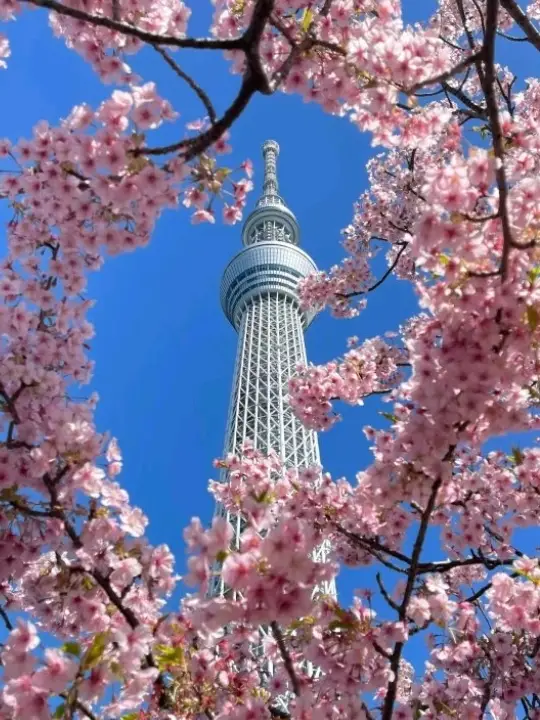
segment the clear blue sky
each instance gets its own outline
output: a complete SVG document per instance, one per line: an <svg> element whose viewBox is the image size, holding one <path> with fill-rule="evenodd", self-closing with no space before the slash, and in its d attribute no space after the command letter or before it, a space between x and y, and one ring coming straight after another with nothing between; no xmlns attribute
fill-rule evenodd
<svg viewBox="0 0 540 720"><path fill-rule="evenodd" d="M177 555L179 573L184 569L183 528L194 514L209 522L214 504L207 491L207 479L213 475L212 460L221 454L237 338L218 305L221 273L229 260L240 248L240 227L192 226L186 211L167 212L160 220L150 246L131 255L108 259L103 270L91 277L88 295L98 301L91 315L97 331L90 354L97 364L92 386L101 396L96 418L99 430L109 430L118 438L126 460L121 480L135 504L141 506L150 518L149 538L155 543L166 542ZM233 157L226 164L235 165L250 156L255 162L257 190L261 183L261 143L274 137L281 146L279 169L281 192L298 217L302 231L302 246L323 269L341 259L340 230L352 220L352 205L366 185L365 163L374 153L367 135L362 135L346 120L331 117L296 97L279 96L270 98L257 97L232 130ZM0 96L8 99L0 116L0 137L28 137L32 127L42 117L55 125L77 103L99 104L113 89L100 83L89 66L52 36L44 11L25 12L20 21L1 29L11 38L12 50L8 70L0 73ZM347 336L370 337L395 328L416 310L410 285L392 280L370 299L368 309L355 321L337 321L324 314L313 323L307 335L308 356L314 363L326 362L344 351ZM345 409L345 421L320 438L324 466L334 477L353 476L370 461L370 453L361 428L366 424L386 424L378 415L379 401L370 400L362 410ZM221 54L187 52L174 56L207 90L222 111L234 95L239 79L231 75ZM134 68L147 80L155 80L162 94L171 100L186 122L201 116L200 106L156 55L145 52L134 58ZM208 26L210 3L198 1L190 32L204 34ZM346 574L339 587L344 600L361 581L361 575ZM0 221L6 222L6 206L0 208ZM249 199L249 210L256 199L256 192ZM174 129L167 130L167 137L174 137Z"/></svg>

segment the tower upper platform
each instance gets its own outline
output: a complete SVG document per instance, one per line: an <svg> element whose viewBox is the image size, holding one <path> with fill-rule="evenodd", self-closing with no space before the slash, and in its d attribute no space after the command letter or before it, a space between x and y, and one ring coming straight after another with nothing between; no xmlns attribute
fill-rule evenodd
<svg viewBox="0 0 540 720"><path fill-rule="evenodd" d="M300 232L297 220L278 192L277 163L279 148L277 142L270 140L263 144L264 170L263 191L254 209L248 217L243 227L242 238L244 249L233 258L226 268L221 282L221 303L226 316L237 330L244 310L251 301L261 294L271 292L298 305L298 282L318 269L309 255L299 248ZM314 316L313 312L301 312L304 328L310 323Z"/></svg>
<svg viewBox="0 0 540 720"><path fill-rule="evenodd" d="M264 143L262 148L264 160L264 176L263 191L254 209L245 222L242 234L242 242L246 247L261 242L280 242L298 245L300 240L300 231L298 223L293 213L287 206L279 192L277 173L277 158L279 154L279 144L275 141L269 140Z"/></svg>

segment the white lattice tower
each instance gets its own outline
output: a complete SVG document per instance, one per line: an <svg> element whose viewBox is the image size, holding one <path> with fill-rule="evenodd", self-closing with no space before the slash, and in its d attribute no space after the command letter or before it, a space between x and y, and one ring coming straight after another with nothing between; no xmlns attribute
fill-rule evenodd
<svg viewBox="0 0 540 720"><path fill-rule="evenodd" d="M225 453L239 453L247 439L260 451L275 450L287 467L306 467L320 462L317 434L305 428L295 417L287 401L289 379L294 374L297 363L306 363L304 332L314 316L299 308L298 280L317 270L313 260L303 251L297 247L300 235L297 219L279 195L276 168L279 146L273 140L263 144L264 167L264 182L262 195L245 223L242 238L245 248L232 259L224 273L221 288L221 303L227 317L239 334L239 340L227 426ZM245 525L241 518L230 514L218 505L216 512L227 517L235 531L233 542L237 548ZM213 577L209 593L212 597L223 595L228 592L217 572ZM318 589L323 593L335 595L335 585L333 581ZM315 560L322 561L329 549L322 545L315 554Z"/></svg>

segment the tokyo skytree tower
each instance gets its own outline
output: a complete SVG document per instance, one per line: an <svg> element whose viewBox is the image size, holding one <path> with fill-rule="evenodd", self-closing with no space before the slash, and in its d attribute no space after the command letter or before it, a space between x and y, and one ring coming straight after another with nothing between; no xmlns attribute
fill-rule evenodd
<svg viewBox="0 0 540 720"><path fill-rule="evenodd" d="M270 139L263 145L264 169L263 193L243 226L242 239L244 247L226 267L221 284L221 304L227 317L239 335L238 346L226 433L225 453L239 454L245 441L251 441L255 448L264 452L271 449L277 452L287 467L304 467L320 463L317 433L305 428L294 415L287 401L289 379L295 372L297 364L306 362L304 331L313 319L314 313L305 312L299 307L298 282L317 269L312 259L298 247L300 236L298 222L279 194L276 167L279 145ZM216 512L227 517L235 531L233 543L237 548L244 526L242 518L229 514L219 505ZM220 573L215 573L209 591L210 596L219 596L226 592ZM329 550L323 544L316 552L313 559L321 561ZM320 589L323 593L335 595L334 581Z"/></svg>

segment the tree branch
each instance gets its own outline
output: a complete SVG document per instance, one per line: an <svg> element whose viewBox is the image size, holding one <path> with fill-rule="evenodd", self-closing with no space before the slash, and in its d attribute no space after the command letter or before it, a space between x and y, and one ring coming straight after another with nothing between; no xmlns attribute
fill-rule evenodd
<svg viewBox="0 0 540 720"><path fill-rule="evenodd" d="M490 570L507 565L513 565L514 559L500 560L492 560L488 558L472 556L474 557L466 558L459 560L452 560L437 562L419 563L417 570L417 574L437 573L444 573L456 568L465 567L473 565L483 565L486 569Z"/></svg>
<svg viewBox="0 0 540 720"><path fill-rule="evenodd" d="M271 15L274 5L274 0L257 0L250 25L242 36L240 49L244 50L246 57L246 69L244 73L240 89L235 99L219 120L207 130L195 138L188 138L170 145L152 148L146 147L138 148L133 154L160 155L181 151L186 162L192 159L216 142L240 115L256 92L268 95L272 92L261 64L259 53L259 45L266 24Z"/></svg>
<svg viewBox="0 0 540 720"><path fill-rule="evenodd" d="M89 720L98 720L98 718L87 706L77 699L76 699L74 704L76 709L83 713ZM60 693L59 696L65 700L69 700L69 696L68 693Z"/></svg>
<svg viewBox="0 0 540 720"><path fill-rule="evenodd" d="M277 642L280 653L291 682L295 696L300 696L300 686L291 657L287 648L279 625L274 620L270 625L274 638Z"/></svg>
<svg viewBox="0 0 540 720"><path fill-rule="evenodd" d="M7 630L11 632L14 628L14 627L9 618L6 612L3 607L0 606L0 616L3 620Z"/></svg>
<svg viewBox="0 0 540 720"><path fill-rule="evenodd" d="M64 5L54 0L22 0L22 2L51 10L59 14L71 17L99 27L104 27L122 34L138 38L142 41L154 45L164 45L176 47L198 49L225 50L246 50L245 35L238 38L225 40L208 38L182 38L152 33L140 29L132 25L103 16L95 16L78 9Z"/></svg>
<svg viewBox="0 0 540 720"><path fill-rule="evenodd" d="M384 586L380 573L376 573L376 581L381 593L383 597L387 603L394 611L399 612L399 605L393 600Z"/></svg>
<svg viewBox="0 0 540 720"><path fill-rule="evenodd" d="M338 294L335 296L346 299L367 294L373 291L383 284L385 280L389 277L397 266L402 255L409 243L395 243L401 246L392 264L378 281L373 284L372 286L365 290L346 294Z"/></svg>
<svg viewBox="0 0 540 720"><path fill-rule="evenodd" d="M420 556L422 551L431 515L435 507L437 495L442 483L442 477L439 477L433 484L429 500L423 513L411 557L411 564L408 574L406 586L401 604L399 608L399 617L402 622L406 622L408 606L411 598L418 570ZM394 679L389 683L383 706L381 720L391 720L397 692L399 677L399 666L405 642L397 642L391 657L390 666ZM452 447L445 459L452 453L454 448Z"/></svg>
<svg viewBox="0 0 540 720"><path fill-rule="evenodd" d="M15 404L16 400L20 395L25 386L26 385L22 385L13 396L9 396L4 387L0 382L0 394L3 398L6 404L7 408L13 419L16 424L20 423L20 418L17 411Z"/></svg>
<svg viewBox="0 0 540 720"><path fill-rule="evenodd" d="M533 46L540 51L540 34L526 14L515 0L501 0L502 7L506 10L516 23L523 31Z"/></svg>
<svg viewBox="0 0 540 720"><path fill-rule="evenodd" d="M237 96L233 102L220 119L206 131L195 138L188 138L166 146L154 147L142 147L134 151L134 155L163 155L183 150L183 156L186 162L194 158L216 142L241 114L248 104L252 96L257 92L258 88L249 75L245 76Z"/></svg>
<svg viewBox="0 0 540 720"><path fill-rule="evenodd" d="M442 73L434 77L427 79L416 84L411 87L404 90L405 93L409 95L416 93L421 88L436 84L443 83L464 70L472 64L479 60L481 56L481 52L477 51L466 58L449 70Z"/></svg>
<svg viewBox="0 0 540 720"><path fill-rule="evenodd" d="M508 199L508 191L504 158L504 143L496 97L495 42L498 18L498 12L499 0L487 0L486 25L486 31L484 43L484 74L479 76L486 99L486 103L492 134L493 151L496 159L495 175L499 194L499 208L498 212L501 222L503 237L503 248L500 267L500 271L503 281L507 274L509 253L514 244L510 223L507 203Z"/></svg>
<svg viewBox="0 0 540 720"><path fill-rule="evenodd" d="M404 554L387 547L374 538L368 538L353 532L347 530L340 525L336 523L333 526L338 532L342 534L354 543L359 545L364 549L372 549L389 555L406 564L411 564L411 558Z"/></svg>
<svg viewBox="0 0 540 720"><path fill-rule="evenodd" d="M475 115L473 116L482 119L487 119L487 115L486 110L479 105L473 102L461 88L455 88L443 81L442 85L443 89L461 101Z"/></svg>
<svg viewBox="0 0 540 720"><path fill-rule="evenodd" d="M182 70L179 66L164 49L157 45L153 45L154 49L162 56L165 61L179 77L183 79L197 95L205 107L211 123L214 124L217 120L216 112L206 92L194 81L192 77Z"/></svg>

